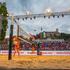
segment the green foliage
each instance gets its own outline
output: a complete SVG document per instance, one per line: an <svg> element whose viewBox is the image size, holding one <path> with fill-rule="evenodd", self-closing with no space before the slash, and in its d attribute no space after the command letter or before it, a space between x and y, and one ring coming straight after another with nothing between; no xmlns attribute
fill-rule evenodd
<svg viewBox="0 0 70 70"><path fill-rule="evenodd" d="M62 32L60 36L56 36L55 34L55 39L62 39L66 40L70 39L70 34L63 33Z"/></svg>
<svg viewBox="0 0 70 70"><path fill-rule="evenodd" d="M61 38L62 39L63 37L64 40L68 40L70 38L70 34L61 33L60 39Z"/></svg>
<svg viewBox="0 0 70 70"><path fill-rule="evenodd" d="M5 3L0 3L0 15L4 16L3 17L2 22L2 30L0 36L0 42L3 41L4 37L5 38L7 27L7 23L8 23L7 19L7 15L8 11L7 13L6 3L4 2Z"/></svg>

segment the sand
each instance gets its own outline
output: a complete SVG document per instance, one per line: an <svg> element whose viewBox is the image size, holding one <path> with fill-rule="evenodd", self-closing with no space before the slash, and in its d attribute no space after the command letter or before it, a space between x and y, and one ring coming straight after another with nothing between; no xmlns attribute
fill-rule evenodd
<svg viewBox="0 0 70 70"><path fill-rule="evenodd" d="M28 69L32 70L30 69L36 69L37 70L37 69L41 70L48 69L67 69L65 70L69 69L70 70L70 56L12 56L12 60L8 60L8 56L6 55L0 55L0 67L2 68L6 68L4 69L6 70L7 67L9 70L11 69L12 70L20 70L21 67L21 70L25 69L23 70L27 69L30 70ZM0 69L1 70L3 69Z"/></svg>

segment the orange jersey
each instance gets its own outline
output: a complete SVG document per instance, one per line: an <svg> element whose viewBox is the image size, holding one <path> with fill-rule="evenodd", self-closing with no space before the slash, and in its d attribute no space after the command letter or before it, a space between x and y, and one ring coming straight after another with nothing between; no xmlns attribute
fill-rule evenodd
<svg viewBox="0 0 70 70"><path fill-rule="evenodd" d="M19 42L17 41L13 41L13 42L15 46L14 48L17 49L19 48Z"/></svg>

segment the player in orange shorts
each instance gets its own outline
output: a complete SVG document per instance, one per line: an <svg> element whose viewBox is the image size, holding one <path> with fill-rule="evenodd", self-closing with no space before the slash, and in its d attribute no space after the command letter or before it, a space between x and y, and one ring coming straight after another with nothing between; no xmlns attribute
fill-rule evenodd
<svg viewBox="0 0 70 70"><path fill-rule="evenodd" d="M17 52L18 55L20 55L19 50L20 52L20 46L19 41L17 37L16 36L13 40L14 48L14 56Z"/></svg>
<svg viewBox="0 0 70 70"><path fill-rule="evenodd" d="M35 44L32 44L32 53L36 52L35 51Z"/></svg>

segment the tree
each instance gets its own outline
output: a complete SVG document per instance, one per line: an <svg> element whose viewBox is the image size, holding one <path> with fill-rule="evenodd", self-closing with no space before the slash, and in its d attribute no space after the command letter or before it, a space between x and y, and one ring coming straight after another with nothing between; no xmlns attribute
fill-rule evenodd
<svg viewBox="0 0 70 70"><path fill-rule="evenodd" d="M68 40L70 38L70 34L62 33L61 34L60 38L65 39L63 40Z"/></svg>
<svg viewBox="0 0 70 70"><path fill-rule="evenodd" d="M0 36L0 41L1 43L4 39L6 34L7 26L8 20L7 22L7 17L8 11L7 13L6 3L5 2L3 3L0 2L0 15L2 15L3 16L2 21L2 28Z"/></svg>

